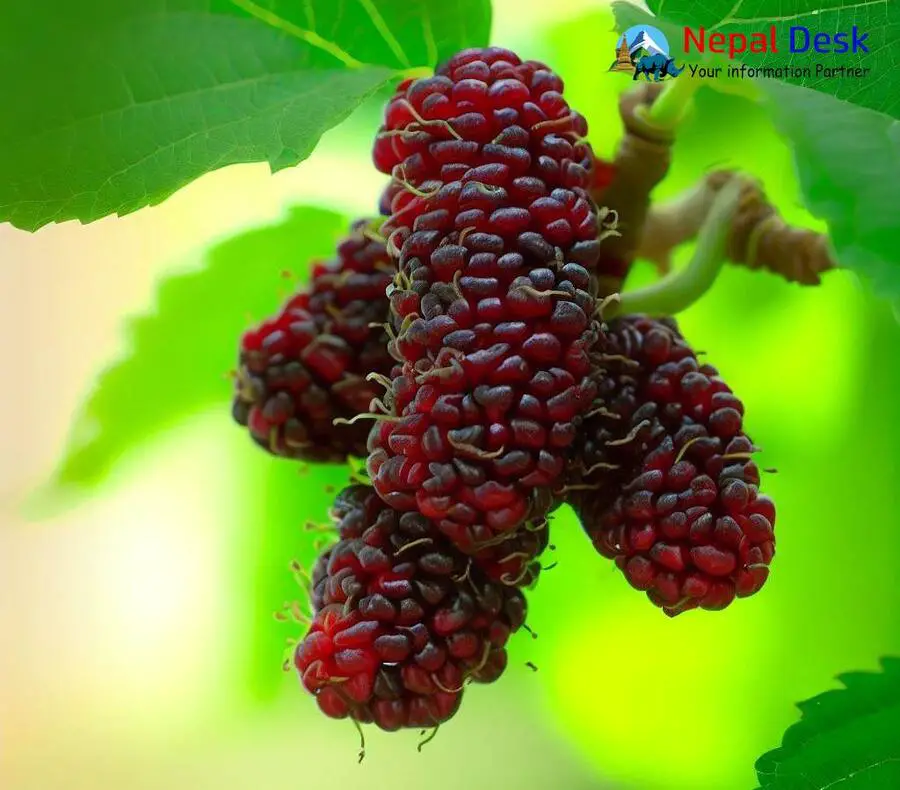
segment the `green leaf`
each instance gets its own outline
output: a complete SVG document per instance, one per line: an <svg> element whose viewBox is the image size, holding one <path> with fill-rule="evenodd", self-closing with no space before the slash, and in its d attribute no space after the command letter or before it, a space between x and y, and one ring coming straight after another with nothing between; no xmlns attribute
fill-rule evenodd
<svg viewBox="0 0 900 790"><path fill-rule="evenodd" d="M113 213L121 215L159 202L203 174L233 163L268 161L273 171L299 163L311 153L323 133L347 117L363 100L405 72L426 69L459 48L487 43L490 24L490 0L306 0L299 2L276 0L265 7L252 0L91 0L86 3L46 0L37 4L5 3L0 8L0 71L3 75L4 111L0 117L0 219L32 231L48 223L74 219L89 222Z"/></svg>
<svg viewBox="0 0 900 790"><path fill-rule="evenodd" d="M897 207L900 203L900 181L892 175L900 172L900 122L880 113L843 103L809 89L774 83L765 84L776 126L792 141L795 161L806 206L815 215L827 221L837 259L843 266L853 269L870 282L876 292L900 305L900 261L897 257Z"/></svg>
<svg viewBox="0 0 900 790"><path fill-rule="evenodd" d="M883 658L881 673L848 673L837 678L846 689L829 691L800 704L801 720L786 730L781 747L762 756L755 764L760 784L764 790L821 790L834 787L844 790L896 790L900 783L900 658Z"/></svg>
<svg viewBox="0 0 900 790"><path fill-rule="evenodd" d="M688 26L696 33L702 26L708 34L741 35L750 43L752 33L766 33L774 27L778 52L736 54L734 62L756 67L808 69L809 75L783 78L789 83L804 86L895 117L900 116L900 57L894 44L900 25L900 4L881 0L832 0L826 5L819 0L794 0L788 4L780 0L706 0L702 4L690 0L648 0L647 5L651 12L673 24L674 40L667 32L672 54L684 52L684 27ZM816 34L849 34L848 44L852 43L852 29L855 25L868 53L861 50L841 54L815 52L812 42ZM867 67L868 73L863 77L829 76L827 70L842 67ZM795 34L798 47L808 46L807 52L790 52L791 28L804 28L809 31L808 41L800 32ZM831 43L821 48L830 50L836 47Z"/></svg>
<svg viewBox="0 0 900 790"><path fill-rule="evenodd" d="M282 223L253 230L230 239L210 250L201 269L170 277L159 285L156 309L153 313L130 320L127 326L128 350L125 356L100 374L95 388L74 423L71 437L51 488L88 487L101 482L121 456L163 430L210 406L222 413L223 424L228 425L232 384L226 375L236 364L240 334L254 321L260 320L276 309L283 298L296 287L296 278L285 278L287 273L304 275L311 259L331 257L337 240L347 227L347 220L336 213L313 208L295 208Z"/></svg>

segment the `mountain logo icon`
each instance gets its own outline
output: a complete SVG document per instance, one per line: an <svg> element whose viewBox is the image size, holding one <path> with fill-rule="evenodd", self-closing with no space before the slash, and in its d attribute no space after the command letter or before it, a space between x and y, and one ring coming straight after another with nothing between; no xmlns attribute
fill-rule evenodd
<svg viewBox="0 0 900 790"><path fill-rule="evenodd" d="M683 69L678 67L669 53L669 45L666 37L662 31L649 25L636 25L626 30L617 41L616 57L609 69L610 72L621 72L630 74L635 81L643 74L647 79L659 82L668 77L673 78L678 76Z"/></svg>

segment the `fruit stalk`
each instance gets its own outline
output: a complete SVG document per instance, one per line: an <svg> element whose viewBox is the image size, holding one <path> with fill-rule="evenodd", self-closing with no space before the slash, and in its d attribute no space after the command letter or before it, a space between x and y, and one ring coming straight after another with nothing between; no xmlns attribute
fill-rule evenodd
<svg viewBox="0 0 900 790"><path fill-rule="evenodd" d="M690 306L710 288L727 258L729 234L741 199L742 183L737 177L728 180L717 193L700 230L693 256L687 267L641 289L624 293L616 304L612 305L606 315L643 314L654 316L675 315Z"/></svg>
<svg viewBox="0 0 900 790"><path fill-rule="evenodd" d="M681 78L664 83L662 89L652 104L638 107L636 111L639 118L659 129L665 129L673 131L679 126L689 109L694 95L700 84L699 80L685 75Z"/></svg>
<svg viewBox="0 0 900 790"><path fill-rule="evenodd" d="M616 213L618 234L605 240L602 248L598 269L602 276L600 287L602 296L619 291L631 265L638 255L646 216L650 207L650 194L666 175L670 165L674 131L670 125L658 124L648 115L663 92L663 85L655 83L644 83L619 97L619 111L625 131L614 156L612 166L615 174L608 186L592 190L592 195L597 203ZM672 119L671 101L663 106L663 121Z"/></svg>

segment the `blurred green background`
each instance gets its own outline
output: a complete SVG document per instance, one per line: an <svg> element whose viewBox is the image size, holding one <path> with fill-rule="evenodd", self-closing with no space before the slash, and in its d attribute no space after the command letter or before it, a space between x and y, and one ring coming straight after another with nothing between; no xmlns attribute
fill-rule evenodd
<svg viewBox="0 0 900 790"><path fill-rule="evenodd" d="M335 230L287 212L292 205L319 205L349 216L372 212L383 179L370 167L368 145L380 108L373 102L331 133L310 160L273 178L263 166L240 166L206 176L157 208L83 227L70 223L27 234L1 226L0 329L8 373L0 402L7 452L0 464L0 628L5 638L0 657L0 779L7 790L213 790L304 787L417 788L743 790L755 787L754 762L798 716L793 703L835 686L833 675L849 669L875 669L878 656L900 652L900 590L896 584L900 417L893 401L900 388L900 331L887 308L871 299L848 273L832 273L821 288L805 290L748 270L727 269L707 298L680 317L685 334L719 369L746 404L748 430L763 450L764 486L778 504L778 549L771 579L760 594L719 613L692 612L669 621L590 548L567 509L553 519L556 568L545 575L530 603L530 624L539 637L515 636L509 672L495 686L470 689L460 713L419 755L416 733L368 734L366 762L356 765L357 736L351 724L326 720L280 665L286 638L300 634L271 617L284 601L299 595L286 566L295 557L308 564L316 552L304 522L322 520L346 469L298 468L266 458L229 420L229 370L238 335L215 337L220 315L237 316L238 328L274 309L293 284L272 273L285 267L302 276L309 251L328 252ZM55 498L53 514L25 521L19 508L26 494L49 477L65 446L67 428L103 366L128 349L120 330L125 315L153 310L156 282L195 269L205 258L266 286L246 288L239 282L195 294L191 320L157 334L160 361L115 407L155 435L124 454L100 489ZM605 4L580 0L495 0L494 42L549 63L565 77L570 103L587 115L596 151L610 155L621 132L614 99L631 81L606 70L614 55L613 19ZM674 167L657 196L675 195L713 167L736 166L756 174L790 222L818 227L800 206L790 155L761 110L738 98L704 91L676 147ZM165 419L167 399L193 409L190 420ZM650 266L638 265L631 284L651 279ZM254 289L267 296L253 305L240 301Z"/></svg>

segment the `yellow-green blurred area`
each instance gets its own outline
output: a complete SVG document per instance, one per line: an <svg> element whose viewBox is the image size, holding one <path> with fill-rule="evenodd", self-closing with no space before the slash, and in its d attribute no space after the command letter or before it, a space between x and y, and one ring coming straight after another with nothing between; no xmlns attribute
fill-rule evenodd
<svg viewBox="0 0 900 790"><path fill-rule="evenodd" d="M510 671L494 686L469 688L458 716L418 753L419 733L367 734L367 757L357 766L358 735L350 723L327 720L280 665L286 638L300 634L271 617L287 598L299 594L287 569L292 557L311 562L316 534L302 530L306 521L321 521L346 469L298 468L266 458L230 421L227 371L223 369L221 403L124 456L106 485L72 501L52 518L29 523L18 513L24 496L48 478L63 448L69 424L101 368L122 352L121 320L151 307L155 285L165 274L196 266L206 248L254 226L279 222L292 204L318 204L353 215L372 212L383 179L371 169L368 147L378 108L368 107L328 135L310 161L272 177L264 165L235 167L203 178L158 207L84 227L69 223L30 235L0 226L0 324L5 370L0 406L5 451L0 462L0 634L0 785L6 790L247 790L258 788L418 788L748 790L756 786L753 764L797 717L793 703L832 687L839 671L875 668L879 655L900 652L900 589L897 584L900 417L900 328L848 273L831 273L821 288L802 289L765 274L728 268L706 298L680 317L685 335L715 365L746 404L748 430L761 449L765 489L778 503L777 556L764 591L721 612L666 618L593 551L567 509L553 519L553 568L531 596L529 622L539 638L519 633L511 644ZM631 81L607 72L616 40L609 8L585 0L497 0L493 41L550 63L564 76L571 103L587 115L596 151L609 156L621 131L614 100ZM759 107L705 89L675 149L672 174L657 192L663 198L689 186L712 167L736 166L756 174L789 221L818 227L801 207L789 153ZM639 264L631 284L650 280L651 267ZM136 415L148 406L137 390L129 402ZM221 306L200 303L196 323ZM273 281L273 309L287 285ZM170 380L167 396L179 398L179 380ZM221 337L223 346L236 349L237 337Z"/></svg>

